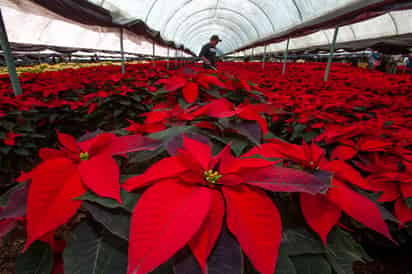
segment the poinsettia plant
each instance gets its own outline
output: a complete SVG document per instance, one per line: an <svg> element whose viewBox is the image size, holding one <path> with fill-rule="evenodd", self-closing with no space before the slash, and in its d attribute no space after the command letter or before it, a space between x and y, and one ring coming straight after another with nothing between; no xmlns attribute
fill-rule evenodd
<svg viewBox="0 0 412 274"><path fill-rule="evenodd" d="M403 244L412 216L412 161L409 92L412 80L406 75L388 77L336 64L329 83L322 82L322 64L292 64L288 75L282 76L279 64L266 64L264 71L259 63L223 63L218 71L208 71L193 65L171 71L164 62L155 67L146 64L128 65L126 74L121 75L117 66L98 67L21 75L25 95L15 98L10 97L10 83L0 78L0 176L2 180L0 202L0 236L6 240L23 226L27 234L24 252L18 257L16 273L27 273L34 265L44 273L264 273L353 273L352 263L369 259L359 243L381 247ZM23 169L18 184L13 183Z"/></svg>
<svg viewBox="0 0 412 274"><path fill-rule="evenodd" d="M230 150L230 146L225 147L218 155L212 157L212 151L209 145L184 137L183 146L175 156L165 158L154 164L142 175L128 179L123 187L129 191L152 185L143 195L134 210L131 223L129 250L128 273L149 273L188 244L205 274L207 260L221 232L224 221L224 215L229 230L236 237L242 248L260 273L274 273L282 233L281 222L278 210L267 195L258 188L278 192L304 192L316 194L326 190L328 185L312 175L296 170L275 166L273 162L256 158L234 158Z"/></svg>

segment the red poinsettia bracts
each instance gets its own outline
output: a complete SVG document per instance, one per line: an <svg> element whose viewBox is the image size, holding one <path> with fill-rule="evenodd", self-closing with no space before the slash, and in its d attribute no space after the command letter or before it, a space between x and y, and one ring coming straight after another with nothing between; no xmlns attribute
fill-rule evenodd
<svg viewBox="0 0 412 274"><path fill-rule="evenodd" d="M74 199L86 193L87 188L100 196L114 199L121 203L119 177L119 168L112 156L140 150L152 150L156 148L156 142L139 135L119 137L112 134L104 133L84 142L77 142L74 137L66 134L58 133L58 138L61 145L60 150L46 148L40 150L39 154L43 162L29 173L23 175L25 179L31 179L27 208L27 230L28 238L26 244L26 249L32 243L66 223L72 218L81 205L82 201Z"/></svg>
<svg viewBox="0 0 412 274"><path fill-rule="evenodd" d="M16 140L14 140L18 137L22 136L23 135L12 132L8 132L6 135L6 139L3 140L4 144L10 146L15 146L16 144Z"/></svg>
<svg viewBox="0 0 412 274"><path fill-rule="evenodd" d="M321 238L325 245L327 244L327 237L332 228L338 223L342 212L347 214L364 225L380 233L389 239L393 240L388 228L377 205L367 198L351 189L347 184L351 184L366 190L376 191L377 189L361 176L358 172L345 162L336 160L331 162L327 160L322 149L314 144L309 145L305 143L301 146L287 143L273 138L271 143L264 144L260 147L254 148L243 156L250 156L258 154L265 157L272 158L277 158L291 161L313 171L327 171L333 174L331 185L326 194L319 194L313 195L305 193L300 193L300 201L303 214L308 224Z"/></svg>
<svg viewBox="0 0 412 274"><path fill-rule="evenodd" d="M314 194L325 190L329 186L308 173L276 166L274 162L255 158L235 158L231 153L229 145L213 158L210 146L184 136L183 147L176 155L161 160L150 167L141 175L128 179L123 186L129 191L149 186L134 210L132 217L129 247L129 262L128 273L148 273L166 261L178 251L188 244L202 269L206 270L206 263L220 233L224 215L229 229L234 235L259 272L265 274L274 274L281 234L281 222L278 210L269 197L260 188L274 191L295 192L303 191Z"/></svg>
<svg viewBox="0 0 412 274"><path fill-rule="evenodd" d="M276 112L271 105L267 104L248 104L236 106L225 98L220 99L212 100L207 104L196 109L191 113L195 118L200 116L207 115L214 118L225 118L232 117L236 116L242 119L250 121L254 121L258 123L264 135L268 132L268 127L266 119L261 114L268 113L272 114Z"/></svg>
<svg viewBox="0 0 412 274"><path fill-rule="evenodd" d="M192 104L198 99L199 95L199 85L209 89L211 84L222 88L226 86L219 79L213 76L202 74L198 75L192 75L189 77L185 77L178 75L173 76L169 78L159 80L155 83L158 85L163 84L166 90L172 92L182 89L182 93L183 97L187 103Z"/></svg>

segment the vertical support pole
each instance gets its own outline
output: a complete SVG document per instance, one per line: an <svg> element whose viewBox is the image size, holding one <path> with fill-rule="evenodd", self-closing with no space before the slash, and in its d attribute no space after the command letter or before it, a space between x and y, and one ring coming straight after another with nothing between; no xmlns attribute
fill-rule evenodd
<svg viewBox="0 0 412 274"><path fill-rule="evenodd" d="M153 64L152 62L153 67L155 67L155 53L156 55L155 50L155 42L156 41L152 40L152 60Z"/></svg>
<svg viewBox="0 0 412 274"><path fill-rule="evenodd" d="M14 94L15 96L23 94L22 93L22 91L18 76L17 74L13 56L11 51L5 26L2 14L0 9L0 39L1 47L4 53L4 57L7 65L8 70L8 74L13 88Z"/></svg>
<svg viewBox="0 0 412 274"><path fill-rule="evenodd" d="M286 72L286 70L288 55L290 40L290 36L287 40L286 49L284 55L283 66L282 70L282 74L285 74Z"/></svg>
<svg viewBox="0 0 412 274"><path fill-rule="evenodd" d="M330 47L330 52L326 69L324 77L324 81L326 82L328 81L330 72L333 59L334 54L336 47L336 43L339 30L339 26L338 25L335 29L332 43Z"/></svg>
<svg viewBox="0 0 412 274"><path fill-rule="evenodd" d="M168 47L167 50L167 68L169 71L170 59L169 60L170 53L170 47Z"/></svg>
<svg viewBox="0 0 412 274"><path fill-rule="evenodd" d="M254 56L254 48L252 48L251 51L251 62Z"/></svg>
<svg viewBox="0 0 412 274"><path fill-rule="evenodd" d="M266 57L267 47L265 44L264 48L263 59L262 65L262 69L266 68L265 67Z"/></svg>
<svg viewBox="0 0 412 274"><path fill-rule="evenodd" d="M123 28L120 28L120 43L121 59L121 70L122 74L125 74L125 64L124 47L124 43L123 36L124 32Z"/></svg>

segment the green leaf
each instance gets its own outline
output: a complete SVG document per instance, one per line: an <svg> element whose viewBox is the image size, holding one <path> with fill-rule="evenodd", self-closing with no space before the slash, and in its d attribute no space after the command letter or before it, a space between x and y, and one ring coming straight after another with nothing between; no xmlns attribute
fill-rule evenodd
<svg viewBox="0 0 412 274"><path fill-rule="evenodd" d="M330 234L328 238L327 257L333 268L338 274L353 274L353 263L357 261L365 262L365 259L369 259L369 257L360 245L352 238L350 234L340 229L334 229Z"/></svg>
<svg viewBox="0 0 412 274"><path fill-rule="evenodd" d="M412 197L410 198L406 198L405 201L406 204L409 209L412 209Z"/></svg>
<svg viewBox="0 0 412 274"><path fill-rule="evenodd" d="M127 241L120 241L116 238L102 231L96 231L89 223L85 222L77 226L73 232L72 237L68 242L67 246L63 253L64 269L64 274L122 274L127 272Z"/></svg>
<svg viewBox="0 0 412 274"><path fill-rule="evenodd" d="M243 153L245 149L249 144L250 143L246 140L241 138L234 138L231 145L231 148L236 157L238 157Z"/></svg>
<svg viewBox="0 0 412 274"><path fill-rule="evenodd" d="M128 192L121 188L121 192L122 204L119 204L116 200L108 198L101 197L90 191L89 191L85 194L79 197L75 198L75 200L80 200L92 202L108 208L121 208L126 210L130 212L132 212L135 205L140 197L140 195L135 193Z"/></svg>
<svg viewBox="0 0 412 274"><path fill-rule="evenodd" d="M297 274L295 267L292 260L289 257L287 253L287 250L282 244L279 250L279 253L277 261L276 272L276 274Z"/></svg>
<svg viewBox="0 0 412 274"><path fill-rule="evenodd" d="M266 140L268 139L277 138L278 138L275 134L270 131L262 138Z"/></svg>
<svg viewBox="0 0 412 274"><path fill-rule="evenodd" d="M256 145L260 145L261 139L261 137L262 139L260 126L255 122L247 121L233 121L232 119L228 118L224 118L219 120L219 123L226 129L234 130L236 133L247 138L249 140L254 144Z"/></svg>
<svg viewBox="0 0 412 274"><path fill-rule="evenodd" d="M153 159L161 155L165 150L164 146L160 146L159 148L154 151L142 151L134 152L129 155L128 163L131 164L138 163L142 163Z"/></svg>
<svg viewBox="0 0 412 274"><path fill-rule="evenodd" d="M212 96L213 97L218 99L222 97L219 91L220 90L214 89L208 89L207 88L206 93Z"/></svg>
<svg viewBox="0 0 412 274"><path fill-rule="evenodd" d="M96 221L100 223L108 230L115 235L127 241L129 236L130 218L130 214L128 214L124 211L120 209L111 209L100 206L94 203L88 202L84 202L83 206L93 217Z"/></svg>
<svg viewBox="0 0 412 274"><path fill-rule="evenodd" d="M18 184L17 184L11 188L6 192L0 196L0 207L4 207L8 205L7 204L9 199L10 194L21 188L26 186L26 184L24 183L20 183Z"/></svg>
<svg viewBox="0 0 412 274"><path fill-rule="evenodd" d="M25 253L21 254L17 257L16 264L15 274L50 274L53 269L54 259L52 251L49 245L43 242L37 241L30 246L30 247Z"/></svg>
<svg viewBox="0 0 412 274"><path fill-rule="evenodd" d="M15 150L15 152L17 155L24 156L29 156L33 154L28 150L23 148L19 148Z"/></svg>
<svg viewBox="0 0 412 274"><path fill-rule="evenodd" d="M147 136L149 138L157 140L164 140L168 138L174 137L178 135L189 131L195 128L196 127L190 126L180 126L176 127L172 127L167 129L166 130L154 133Z"/></svg>
<svg viewBox="0 0 412 274"><path fill-rule="evenodd" d="M320 134L316 131L312 130L312 131L304 133L303 136L304 141L307 143L311 143L313 139L319 135Z"/></svg>
<svg viewBox="0 0 412 274"><path fill-rule="evenodd" d="M300 137L302 137L307 126L303 124L298 124L294 126L293 135L292 133L291 140L294 140Z"/></svg>
<svg viewBox="0 0 412 274"><path fill-rule="evenodd" d="M123 112L125 110L120 109L116 109L118 110L115 110L113 116L116 117L120 116Z"/></svg>
<svg viewBox="0 0 412 274"><path fill-rule="evenodd" d="M8 146L4 146L6 147L0 147L0 152L4 154L7 154L11 151L12 147Z"/></svg>
<svg viewBox="0 0 412 274"><path fill-rule="evenodd" d="M320 240L314 237L312 233L307 230L303 228L296 228L294 229L289 229L285 230L283 234L282 243L285 247L287 253L291 256L297 255L312 254L321 254L326 252Z"/></svg>
<svg viewBox="0 0 412 274"><path fill-rule="evenodd" d="M332 270L330 265L326 259L321 255L300 255L302 256L298 256L292 257L292 260L295 266L296 270L297 273L302 274L332 274Z"/></svg>

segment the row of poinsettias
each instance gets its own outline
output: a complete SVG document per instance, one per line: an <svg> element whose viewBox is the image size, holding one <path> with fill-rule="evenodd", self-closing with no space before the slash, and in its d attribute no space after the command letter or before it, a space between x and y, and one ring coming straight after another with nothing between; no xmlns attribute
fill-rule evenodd
<svg viewBox="0 0 412 274"><path fill-rule="evenodd" d="M194 76L179 75L155 82L156 86L165 85L168 97L142 116L146 118L143 124L133 122L128 130L144 133L161 131L170 127L191 124L207 132L210 139L187 137L168 148L169 156L162 154L153 164L141 166L145 172L120 184L120 171L127 167L127 158L140 150L149 150L149 154L157 154L158 142L139 136L116 137L112 134L103 134L84 142L78 142L71 136L59 134L61 150L44 149L39 152L43 162L30 173L20 177L21 181L31 181L29 193L27 216L28 246L37 240L48 241L53 246L53 235L72 221L85 205L79 197L91 192L123 203L122 190L144 193L134 209L129 244L129 273L143 273L153 270L188 243L203 270L223 225L227 226L257 269L263 273L272 273L275 267L281 232L280 216L270 197L272 192L298 192L302 212L308 224L327 245L327 237L333 226L339 224L343 212L357 221L391 239L387 226L382 218L381 207L353 189L361 189L372 192L388 192L386 186L379 186L379 178L370 177L366 180L349 164L351 158L362 159L368 152L372 159L394 153L408 145L400 144L396 150L382 141L370 140L359 129L361 122L347 128L328 125L325 118L319 122L321 116L327 117L333 115L326 110L318 114L317 108L312 114L324 128L324 132L318 136L319 141L329 142L344 136L332 153L324 151L316 145L294 145L272 139L257 147L262 135L273 129L273 122L288 111L279 111L279 102L299 106L295 113L305 113L305 122L315 127L306 113L312 110L312 99L307 99L309 103L300 105L298 100L259 87L252 87L246 80L201 74ZM239 132L251 139L256 146L239 158L232 157L229 147L223 149L216 143L213 135L226 134L228 127L231 132L226 138L236 138ZM212 87L219 87L218 96L225 97L231 91L247 91L246 99L234 98L242 104L232 102L226 98L212 99L207 93ZM407 191L397 189L391 196L398 200L394 211L406 222L412 215L401 197L395 195ZM260 129L258 134L252 129L245 132L235 124L229 124L234 121L254 121ZM359 169L369 168L370 176L377 175L376 165L370 164ZM177 105L177 99L181 93L189 105ZM245 148L239 150L234 140L232 148L238 156ZM270 99L269 103L255 103L263 96ZM360 138L359 144L351 144L356 138ZM344 119L335 114L333 119ZM405 188L408 184L402 183L400 187ZM251 89L259 89L259 95ZM157 92L155 87L151 92Z"/></svg>
<svg viewBox="0 0 412 274"><path fill-rule="evenodd" d="M339 221L341 212L345 212L366 226L392 239L381 213L376 204L350 188L349 183L367 189L368 185L351 167L339 161L328 161L319 147L315 145L292 145L274 140L253 149L241 157L234 157L228 145L213 157L211 145L185 136L175 155L166 156L152 165L142 174L128 179L122 186L119 182L119 167L112 156L143 150L154 150L160 145L156 141L137 135L118 137L112 134L101 134L87 141L79 142L69 135L58 134L61 149L41 149L40 154L43 162L32 171L22 176L21 181L31 180L27 209L27 247L37 240L50 240L49 235L68 222L80 209L82 201L74 199L90 190L100 196L114 199L121 203L120 188L132 191L142 188L146 189L133 211L130 231L128 273L148 273L166 261L188 243L200 266L205 269L207 260L225 223L257 270L264 274L274 273L282 231L281 219L277 208L265 192L299 192L302 210L307 222L319 235L326 246L328 233ZM294 168L281 167L287 164ZM266 160L275 158L280 160Z"/></svg>

